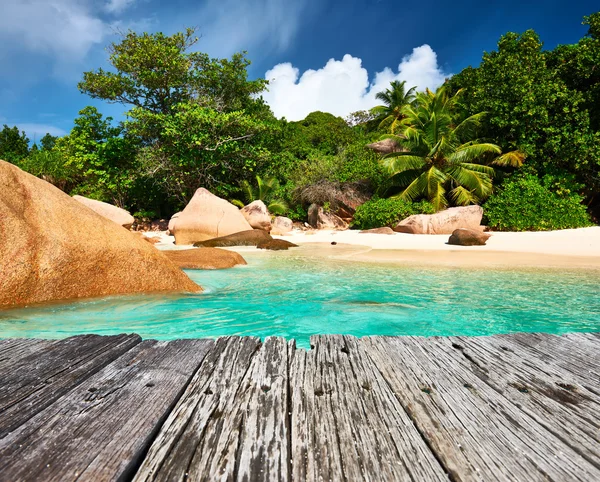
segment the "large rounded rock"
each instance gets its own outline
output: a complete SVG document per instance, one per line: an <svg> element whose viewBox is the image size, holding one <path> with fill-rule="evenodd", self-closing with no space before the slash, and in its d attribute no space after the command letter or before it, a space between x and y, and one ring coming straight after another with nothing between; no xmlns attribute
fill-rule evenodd
<svg viewBox="0 0 600 482"><path fill-rule="evenodd" d="M271 222L271 217L267 207L262 200L256 200L241 209L241 213L253 229L260 229L270 233L272 227Z"/></svg>
<svg viewBox="0 0 600 482"><path fill-rule="evenodd" d="M127 211L111 204L77 195L76 194L73 198L102 216L128 229L130 229L136 219Z"/></svg>
<svg viewBox="0 0 600 482"><path fill-rule="evenodd" d="M487 241L491 236L490 234L479 231L468 229L460 228L455 230L452 234L449 239L448 244L452 245L469 246L480 246L485 245Z"/></svg>
<svg viewBox="0 0 600 482"><path fill-rule="evenodd" d="M0 161L0 306L21 305L47 301L130 293L166 291L201 291L200 287L193 282L163 254L135 233L125 230L48 183L22 171L12 164Z"/></svg>
<svg viewBox="0 0 600 482"><path fill-rule="evenodd" d="M214 195L204 188L200 188L195 193L193 197L174 223L172 232L175 238L175 244L188 244L233 234L238 232L252 229L238 208L229 202Z"/></svg>
<svg viewBox="0 0 600 482"><path fill-rule="evenodd" d="M322 206L312 204L308 210L308 223L314 228L319 229L340 230L344 230L348 229L348 224L338 216L332 213L325 213Z"/></svg>
<svg viewBox="0 0 600 482"><path fill-rule="evenodd" d="M272 227L271 234L276 235L286 235L292 232L293 228L293 221L287 217L277 216L272 222Z"/></svg>
<svg viewBox="0 0 600 482"><path fill-rule="evenodd" d="M237 233L230 235L194 243L194 247L221 247L244 246L257 246L260 242L270 241L273 239L270 234L262 230L256 229Z"/></svg>
<svg viewBox="0 0 600 482"><path fill-rule="evenodd" d="M243 257L238 253L231 251L215 248L202 247L204 248L199 248L179 250L167 250L163 252L173 263L183 269L200 269L204 270L219 269L224 269L231 268L237 265L245 265L247 264Z"/></svg>
<svg viewBox="0 0 600 482"><path fill-rule="evenodd" d="M278 239L271 239L258 243L256 247L259 249L272 250L276 251L281 250L287 250L291 247L297 247L299 246L286 240Z"/></svg>
<svg viewBox="0 0 600 482"><path fill-rule="evenodd" d="M168 223L167 229L171 235L173 233L176 220L178 219L181 214L181 212L176 212L178 213L173 214Z"/></svg>
<svg viewBox="0 0 600 482"><path fill-rule="evenodd" d="M413 215L399 222L394 231L403 233L416 234L452 234L457 228L464 228L479 231L483 231L480 226L483 214L483 210L480 206L474 205L473 206L455 207L447 209L431 215Z"/></svg>

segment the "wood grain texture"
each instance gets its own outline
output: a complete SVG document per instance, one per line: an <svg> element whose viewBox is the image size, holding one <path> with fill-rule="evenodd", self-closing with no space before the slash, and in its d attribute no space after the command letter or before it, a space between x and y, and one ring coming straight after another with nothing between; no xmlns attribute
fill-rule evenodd
<svg viewBox="0 0 600 482"><path fill-rule="evenodd" d="M394 338L374 337L361 339L361 343L384 376L432 449L455 480L600 480L599 469L525 413L518 407L482 380L483 374L476 375L469 361L446 343L434 338L400 337ZM484 374L487 369L479 367Z"/></svg>
<svg viewBox="0 0 600 482"><path fill-rule="evenodd" d="M235 480L239 470L238 462L240 455L237 449L244 429L245 415L240 406L246 399L245 394L253 386L247 375L251 369L252 361L262 345L257 338L226 337L218 339L176 406L166 421L151 447L134 480L139 481L159 480L164 481L197 480Z"/></svg>
<svg viewBox="0 0 600 482"><path fill-rule="evenodd" d="M600 420L597 415L600 411L600 398L573 380L570 373L533 357L510 341L509 337L465 337L430 340L451 352L454 348L454 358L457 364L462 364L487 384L559 439L596 466L600 468ZM562 342L568 345L576 342L565 338Z"/></svg>
<svg viewBox="0 0 600 482"><path fill-rule="evenodd" d="M423 480L447 480L446 474L383 378L355 338L337 335L311 337L312 351L298 350L291 361L292 471L294 480L396 480L400 481Z"/></svg>
<svg viewBox="0 0 600 482"><path fill-rule="evenodd" d="M24 480L59 481L82 480L105 481L131 477L137 467L163 421L172 408L213 343L209 340L181 340L172 342L145 341L135 346L119 358L83 382L0 441L0 473L3 479L13 481Z"/></svg>
<svg viewBox="0 0 600 482"><path fill-rule="evenodd" d="M18 365L22 359L32 354L38 353L46 347L56 342L55 341L49 340L21 338L12 338L8 339L0 339L0 373L2 373L10 370L13 365Z"/></svg>
<svg viewBox="0 0 600 482"><path fill-rule="evenodd" d="M38 344L27 343L24 351L27 356L10 358L0 372L0 438L29 419L86 379L104 367L141 341L139 335L123 335L111 336L83 335L52 342L42 342Z"/></svg>

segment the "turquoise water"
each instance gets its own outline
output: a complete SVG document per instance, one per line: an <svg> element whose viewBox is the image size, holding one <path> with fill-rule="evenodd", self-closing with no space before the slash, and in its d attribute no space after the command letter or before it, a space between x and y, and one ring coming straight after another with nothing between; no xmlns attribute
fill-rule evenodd
<svg viewBox="0 0 600 482"><path fill-rule="evenodd" d="M598 287L598 271L465 269L406 266L387 266L303 256L301 249L283 253L242 253L250 265L222 271L187 271L192 279L207 289L203 294L113 297L0 312L0 337L35 337L58 338L85 333L113 334L133 331L145 338L166 339L228 335L281 336L296 339L299 346L308 347L310 335L332 333L357 335L485 335L520 331L558 333L573 331L600 331L600 299Z"/></svg>

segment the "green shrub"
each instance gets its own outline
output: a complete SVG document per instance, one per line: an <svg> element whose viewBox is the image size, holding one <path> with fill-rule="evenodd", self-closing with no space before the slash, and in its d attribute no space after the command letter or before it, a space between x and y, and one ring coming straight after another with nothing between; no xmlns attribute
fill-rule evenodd
<svg viewBox="0 0 600 482"><path fill-rule="evenodd" d="M433 214L435 211L432 205L427 201L423 201L414 203L398 198L377 199L375 198L366 202L357 208L353 219L352 226L359 229L368 229L387 226L393 227L399 221L411 215L418 214Z"/></svg>
<svg viewBox="0 0 600 482"><path fill-rule="evenodd" d="M563 186L559 188L556 178L547 177L542 180L536 176L528 174L508 178L500 187L499 192L488 200L483 206L488 226L493 229L500 231L537 231L585 227L591 225L590 217L582 203L582 197L572 190Z"/></svg>

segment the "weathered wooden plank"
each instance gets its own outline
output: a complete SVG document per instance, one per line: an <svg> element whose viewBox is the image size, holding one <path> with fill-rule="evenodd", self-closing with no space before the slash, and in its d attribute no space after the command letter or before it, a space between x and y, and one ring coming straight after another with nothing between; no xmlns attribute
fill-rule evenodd
<svg viewBox="0 0 600 482"><path fill-rule="evenodd" d="M600 468L600 420L597 415L600 411L600 398L579 385L573 384L569 373L528 355L520 350L517 346L507 342L507 338L489 337L461 337L459 338L444 338L427 340L429 343L436 344L442 349L453 353L455 362L469 369L485 383L490 386L551 433L594 465ZM564 344L572 343L568 340L563 339Z"/></svg>
<svg viewBox="0 0 600 482"><path fill-rule="evenodd" d="M291 391L292 395L292 455L294 480L448 480L446 474L379 372L372 364L355 338L336 335L311 337L313 349L307 353L297 352L292 361Z"/></svg>
<svg viewBox="0 0 600 482"><path fill-rule="evenodd" d="M10 369L0 372L0 438L23 423L42 410L87 378L101 369L141 341L139 335L125 335L109 336L85 335L65 339L47 344L43 343L36 346L37 350L11 364Z"/></svg>
<svg viewBox="0 0 600 482"><path fill-rule="evenodd" d="M10 339L4 339L0 340L0 373L3 372L9 371L14 364L19 364L22 359L50 345L55 342L50 340L19 338L12 338Z"/></svg>
<svg viewBox="0 0 600 482"><path fill-rule="evenodd" d="M456 350L440 346L429 339L411 337L391 338L375 337L362 339L361 343L391 386L400 401L454 480L600 480L600 470L485 383L462 363L457 363Z"/></svg>
<svg viewBox="0 0 600 482"><path fill-rule="evenodd" d="M497 339L504 340L512 346L516 345L531 357L557 367L571 374L574 379L586 384L589 390L600 395L598 388L600 384L600 372L597 367L598 363L597 358L600 345L591 337L573 334L564 336L536 333L517 333L509 335L497 335ZM578 340L578 343L569 343L568 340Z"/></svg>
<svg viewBox="0 0 600 482"><path fill-rule="evenodd" d="M104 481L129 478L135 470L161 424L213 344L212 340L182 340L171 342L158 342L150 340L141 343L85 381L0 441L0 472L4 480L29 480L57 481L82 480Z"/></svg>
<svg viewBox="0 0 600 482"><path fill-rule="evenodd" d="M197 480L211 479L218 480L234 480L239 472L237 446L243 432L245 419L244 412L239 409L240 404L247 400L244 395L256 382L248 378L247 374L261 345L259 339L250 337L226 337L217 340L214 349L209 352L206 359L176 406L167 419L151 447L134 480L139 481L153 480L178 481L186 479ZM254 472L251 480L259 480L261 475Z"/></svg>

